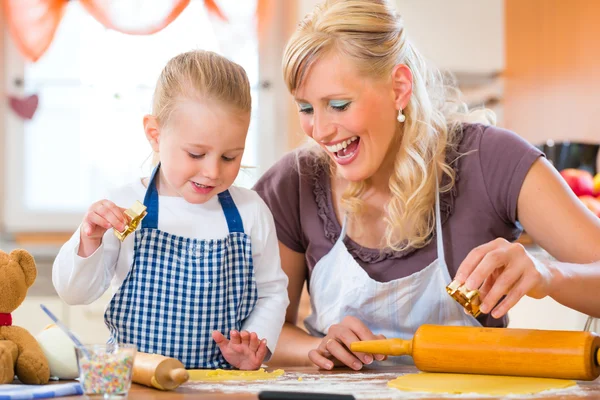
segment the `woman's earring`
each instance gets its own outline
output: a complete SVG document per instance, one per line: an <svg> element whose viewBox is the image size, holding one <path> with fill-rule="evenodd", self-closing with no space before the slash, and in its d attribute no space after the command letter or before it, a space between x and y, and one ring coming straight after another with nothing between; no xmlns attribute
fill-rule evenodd
<svg viewBox="0 0 600 400"><path fill-rule="evenodd" d="M400 123L402 123L406 120L406 116L402 113L402 109L399 109L397 119Z"/></svg>

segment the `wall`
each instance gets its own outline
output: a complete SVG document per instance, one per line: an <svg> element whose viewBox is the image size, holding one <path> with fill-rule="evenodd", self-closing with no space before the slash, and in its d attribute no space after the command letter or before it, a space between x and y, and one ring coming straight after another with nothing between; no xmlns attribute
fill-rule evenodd
<svg viewBox="0 0 600 400"><path fill-rule="evenodd" d="M542 142L548 139L593 142L599 142L597 117L600 113L600 56L600 25L596 22L600 11L600 2L596 0L506 0L505 8L506 20L505 125L534 143Z"/></svg>
<svg viewBox="0 0 600 400"><path fill-rule="evenodd" d="M396 0L398 10L404 20L406 31L410 40L414 43L418 50L435 64L439 68L456 72L493 73L503 70L504 66L504 0L417 0Z"/></svg>
<svg viewBox="0 0 600 400"><path fill-rule="evenodd" d="M5 36L7 36L5 32L3 15L4 7L0 7L0 60L3 60L0 63L0 96L2 97L2 101L0 101L0 174L0 227L4 226L4 220L3 216L4 210L4 174L5 168L4 164L5 156L4 158L5 146L5 134L4 136L5 125L4 116L7 110L6 103L4 100L5 96L5 73L4 50ZM1 227L0 229L0 236L1 234Z"/></svg>

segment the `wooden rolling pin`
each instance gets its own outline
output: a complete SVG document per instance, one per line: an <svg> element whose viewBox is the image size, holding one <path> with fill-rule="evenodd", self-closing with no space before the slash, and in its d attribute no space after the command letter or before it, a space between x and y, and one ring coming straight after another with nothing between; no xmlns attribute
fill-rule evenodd
<svg viewBox="0 0 600 400"><path fill-rule="evenodd" d="M350 345L350 351L397 356L411 355L417 368L427 372L464 373L496 375L525 376L581 380L595 380L600 374L600 336L591 332L528 330L530 329L492 328L422 325L416 332L412 340L393 339L355 342Z"/></svg>
<svg viewBox="0 0 600 400"><path fill-rule="evenodd" d="M171 390L176 388L189 379L189 375L183 364L179 360L156 354L152 354L137 352L134 359L133 372L133 382L162 390Z"/></svg>

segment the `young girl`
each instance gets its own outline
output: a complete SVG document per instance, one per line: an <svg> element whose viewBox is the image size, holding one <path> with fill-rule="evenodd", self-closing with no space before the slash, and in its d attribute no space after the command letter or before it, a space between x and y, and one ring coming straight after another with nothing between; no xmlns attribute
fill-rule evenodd
<svg viewBox="0 0 600 400"><path fill-rule="evenodd" d="M159 161L150 178L141 179L117 190L110 197L92 204L79 228L59 252L53 266L53 283L60 297L69 304L88 304L96 300L111 286L114 294L106 309L105 318L113 342L136 344L139 351L160 354L180 359L187 368L223 368L256 369L275 348L288 304L287 279L281 268L273 218L265 204L254 191L231 186L239 171L250 119L251 103L249 82L242 67L212 52L192 51L177 56L169 61L159 77L154 95L152 115L145 116L143 121L145 133ZM128 221L123 211L142 198L148 212L138 230L120 242L112 230L123 231Z"/></svg>

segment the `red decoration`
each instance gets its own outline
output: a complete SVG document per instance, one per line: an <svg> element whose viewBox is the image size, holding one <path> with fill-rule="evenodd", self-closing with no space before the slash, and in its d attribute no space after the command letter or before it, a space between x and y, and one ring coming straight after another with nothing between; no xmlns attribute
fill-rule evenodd
<svg viewBox="0 0 600 400"><path fill-rule="evenodd" d="M27 119L28 120L32 119L37 109L39 102L39 98L37 94L34 94L24 98L20 98L13 96L9 96L9 104L13 111L23 119Z"/></svg>

